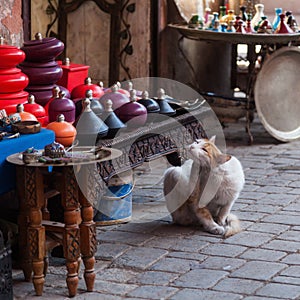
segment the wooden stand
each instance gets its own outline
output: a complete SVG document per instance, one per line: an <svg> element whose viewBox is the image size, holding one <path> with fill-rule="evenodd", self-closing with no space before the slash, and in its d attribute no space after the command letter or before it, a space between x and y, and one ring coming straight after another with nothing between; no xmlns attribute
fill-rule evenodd
<svg viewBox="0 0 300 300"><path fill-rule="evenodd" d="M57 237L56 241L62 244L66 261L67 275L66 281L70 298L76 295L79 280L78 275L81 257L85 268L84 275L87 291L93 291L95 278L94 266L95 262L96 240L96 228L93 219L93 208L91 199L87 191L95 189L95 173L97 170L96 163L106 159L112 159L112 155L104 159L89 162L56 165L49 166L50 171L47 164L37 163L28 165L24 164L18 153L12 155L7 158L8 161L16 165L17 179L17 191L20 204L19 220L18 218L20 236L19 244L21 261L20 265L24 272L25 280L30 281L32 279L37 296L41 296L43 292L43 288L47 269L47 251L46 234ZM49 180L61 195L61 202L64 212L64 219L62 223L55 222L51 222L46 207L46 188ZM114 155L119 156L122 152L115 150Z"/></svg>

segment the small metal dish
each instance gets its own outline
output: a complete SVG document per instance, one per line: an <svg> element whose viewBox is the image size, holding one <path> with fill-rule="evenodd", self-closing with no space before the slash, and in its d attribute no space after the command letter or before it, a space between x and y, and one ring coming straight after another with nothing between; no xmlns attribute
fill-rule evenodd
<svg viewBox="0 0 300 300"><path fill-rule="evenodd" d="M26 152L22 153L22 159L25 164L32 164L38 162L39 157L41 156L40 153L36 152L32 153L24 153Z"/></svg>
<svg viewBox="0 0 300 300"><path fill-rule="evenodd" d="M29 134L36 133L40 132L41 128L41 124L37 121L22 121L20 122L19 122L12 124L12 131L14 132L18 132L24 134Z"/></svg>

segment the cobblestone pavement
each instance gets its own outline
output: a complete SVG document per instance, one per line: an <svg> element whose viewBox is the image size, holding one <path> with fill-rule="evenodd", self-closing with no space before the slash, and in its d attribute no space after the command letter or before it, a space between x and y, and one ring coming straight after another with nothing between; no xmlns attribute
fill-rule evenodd
<svg viewBox="0 0 300 300"><path fill-rule="evenodd" d="M251 300L300 299L300 149L300 141L289 143L280 143L268 135L259 122L255 120L251 127L254 137L253 146L247 146L247 136L243 124L231 124L224 130L227 141L228 152L237 156L243 164L246 177L246 185L240 197L232 208L241 220L243 231L235 236L225 239L205 233L198 228L174 226L166 211L162 197L162 174L167 165L165 160L155 161L136 170L136 187L133 193L133 220L126 224L97 227L97 236L99 243L97 252L95 292L86 293L83 278L81 274L77 299L99 299L103 300L136 299L170 299L175 300L212 299L233 300L238 299ZM66 271L62 260L57 259L53 261L45 281L44 295L38 299L67 299L67 292L65 278ZM34 295L32 283L24 283L21 270L14 270L14 291L15 299L37 299Z"/></svg>

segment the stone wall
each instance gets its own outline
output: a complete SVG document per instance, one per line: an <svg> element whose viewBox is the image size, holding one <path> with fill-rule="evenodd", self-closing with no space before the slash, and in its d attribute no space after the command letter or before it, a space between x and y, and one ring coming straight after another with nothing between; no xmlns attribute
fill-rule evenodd
<svg viewBox="0 0 300 300"><path fill-rule="evenodd" d="M22 0L0 0L0 35L4 37L7 44L19 47L23 45L23 21L21 16L22 14Z"/></svg>

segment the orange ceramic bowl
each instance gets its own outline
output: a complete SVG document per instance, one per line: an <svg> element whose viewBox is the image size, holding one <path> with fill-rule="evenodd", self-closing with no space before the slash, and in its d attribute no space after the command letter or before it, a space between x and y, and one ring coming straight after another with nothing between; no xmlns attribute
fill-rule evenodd
<svg viewBox="0 0 300 300"><path fill-rule="evenodd" d="M71 146L75 139L77 132L75 127L71 124L63 120L58 121L60 120L49 123L47 126L47 129L54 131L55 135L55 141L61 144L66 147Z"/></svg>

